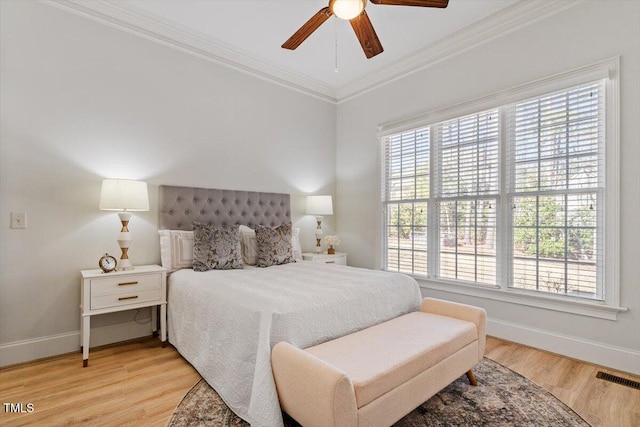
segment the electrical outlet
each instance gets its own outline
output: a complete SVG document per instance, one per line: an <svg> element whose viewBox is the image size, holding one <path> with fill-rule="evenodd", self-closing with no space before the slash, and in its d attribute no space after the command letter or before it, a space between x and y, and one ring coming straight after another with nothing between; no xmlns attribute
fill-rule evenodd
<svg viewBox="0 0 640 427"><path fill-rule="evenodd" d="M13 213L12 211L11 216L11 228L16 229L26 229L26 213Z"/></svg>

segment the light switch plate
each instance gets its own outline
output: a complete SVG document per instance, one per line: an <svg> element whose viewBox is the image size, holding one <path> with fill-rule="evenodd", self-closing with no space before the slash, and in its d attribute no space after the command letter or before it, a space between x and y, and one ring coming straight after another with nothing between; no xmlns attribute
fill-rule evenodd
<svg viewBox="0 0 640 427"><path fill-rule="evenodd" d="M16 229L26 229L26 213L13 213L12 211L11 216L11 228Z"/></svg>

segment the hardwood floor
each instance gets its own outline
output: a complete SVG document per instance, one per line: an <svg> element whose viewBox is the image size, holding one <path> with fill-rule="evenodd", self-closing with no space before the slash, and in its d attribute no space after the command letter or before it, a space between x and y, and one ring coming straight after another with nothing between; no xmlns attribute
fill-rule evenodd
<svg viewBox="0 0 640 427"><path fill-rule="evenodd" d="M177 352L172 346L161 348L159 339L149 338L90 350L88 368L82 368L82 353L66 355L0 370L0 397L3 403L33 403L34 409L32 413L6 413L4 407L0 413L0 426L53 426L76 425L107 426L164 426L187 391L199 380L200 376Z"/></svg>
<svg viewBox="0 0 640 427"><path fill-rule="evenodd" d="M149 338L140 340L92 349L88 368L82 368L82 357L80 353L60 356L0 370L0 400L4 403L23 403L23 410L27 411L26 404L33 403L33 412L12 413L3 407L0 411L0 426L53 426L76 425L105 426L164 426L183 396L201 377L170 345L162 349L157 339ZM494 338L488 338L486 356L525 376L548 390L571 407L593 426L612 427L625 427L640 426L640 390L597 379L594 374L599 370L638 381L640 377L618 372Z"/></svg>
<svg viewBox="0 0 640 427"><path fill-rule="evenodd" d="M626 373L583 362L513 343L493 338L488 338L485 356L524 376L543 387L570 407L594 427L640 427L640 390L596 378L597 370L640 382L640 377Z"/></svg>

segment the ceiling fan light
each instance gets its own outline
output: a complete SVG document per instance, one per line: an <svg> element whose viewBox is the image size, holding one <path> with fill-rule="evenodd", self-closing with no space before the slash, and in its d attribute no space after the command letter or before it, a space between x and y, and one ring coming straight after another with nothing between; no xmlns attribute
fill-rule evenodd
<svg viewBox="0 0 640 427"><path fill-rule="evenodd" d="M330 8L333 13L338 17L345 20L350 20L358 16L364 9L366 0L334 0L330 2Z"/></svg>

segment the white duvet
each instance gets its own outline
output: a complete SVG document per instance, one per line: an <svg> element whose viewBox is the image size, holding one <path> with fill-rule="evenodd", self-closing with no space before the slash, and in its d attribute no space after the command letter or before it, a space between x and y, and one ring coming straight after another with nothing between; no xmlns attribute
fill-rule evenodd
<svg viewBox="0 0 640 427"><path fill-rule="evenodd" d="M317 344L419 309L421 297L417 283L410 277L400 274L305 261L267 268L248 268L241 270L217 270L202 272L185 269L172 273L169 278L168 324L169 340L219 394L231 409L253 426L280 427L283 423L270 363L270 351L278 341L286 341L302 348Z"/></svg>

